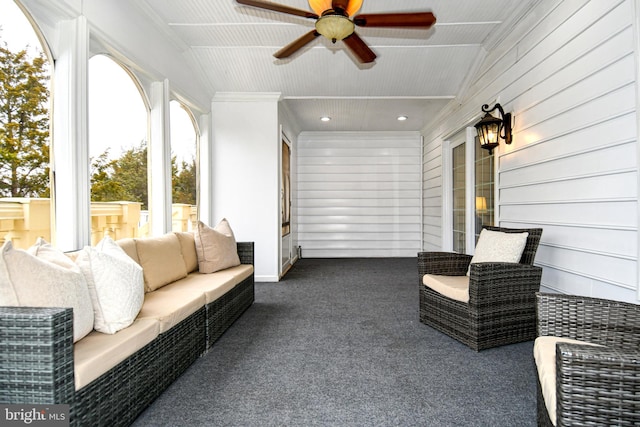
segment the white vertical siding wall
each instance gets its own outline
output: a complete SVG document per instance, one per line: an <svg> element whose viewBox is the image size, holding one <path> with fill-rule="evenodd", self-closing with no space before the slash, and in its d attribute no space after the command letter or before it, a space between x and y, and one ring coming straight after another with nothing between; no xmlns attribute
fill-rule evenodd
<svg viewBox="0 0 640 427"><path fill-rule="evenodd" d="M421 141L419 133L340 133L324 132L320 133L302 132L298 138L297 163L298 242L302 247L302 257L414 257L421 248Z"/></svg>
<svg viewBox="0 0 640 427"><path fill-rule="evenodd" d="M465 102L449 110L443 125L426 130L425 169L437 173L441 158L441 137L472 119L477 120L473 113L483 104L497 101L514 114L514 143L510 146L501 146L498 155L499 224L508 227L540 226L545 230L535 263L543 267L543 290L594 296L634 302L638 302L638 176L636 92L636 67L634 25L634 0L603 1L571 0L561 2L542 0L529 16L514 29L513 37L488 54L476 80L471 86ZM437 234L437 221L428 215L441 201L441 189L434 188L433 197L425 189L425 247L435 245L426 229L433 224Z"/></svg>

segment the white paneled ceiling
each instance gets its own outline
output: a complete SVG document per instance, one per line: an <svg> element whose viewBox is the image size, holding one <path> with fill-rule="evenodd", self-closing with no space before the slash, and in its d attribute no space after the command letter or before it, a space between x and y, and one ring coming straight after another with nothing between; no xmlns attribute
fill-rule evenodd
<svg viewBox="0 0 640 427"><path fill-rule="evenodd" d="M204 80L212 94L219 92L279 92L302 131L376 131L419 130L445 105L457 96L483 49L506 32L511 24L530 8L537 0L406 0L400 1L364 0L360 13L432 11L438 20L430 30L356 28L357 32L377 55L375 64L360 65L339 41L335 45L321 36L290 58L281 61L272 56L276 51L313 29L314 20L239 5L235 0L136 0L136 4L184 49L187 60ZM274 2L301 9L310 10L307 0L280 0ZM325 124L318 119L326 114L333 120ZM410 119L403 122L396 121L397 115L406 115Z"/></svg>

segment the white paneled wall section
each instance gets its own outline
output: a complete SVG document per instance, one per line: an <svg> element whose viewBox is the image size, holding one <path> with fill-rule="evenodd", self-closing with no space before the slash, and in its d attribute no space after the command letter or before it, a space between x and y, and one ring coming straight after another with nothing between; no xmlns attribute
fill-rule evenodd
<svg viewBox="0 0 640 427"><path fill-rule="evenodd" d="M637 46L634 31L635 0L603 1L574 0L561 2L542 0L528 17L515 28L511 38L491 51L465 97L466 101L450 107L439 124L425 130L426 144L424 158L426 188L431 174L435 177L440 174L442 137L467 121L477 119L473 114L483 104L497 100L515 115L513 145L499 147L497 175L500 225L510 227L542 227L544 232L535 263L543 267L543 290L638 302L638 236L637 69ZM442 205L441 189L434 188L432 192L425 190L425 247L432 247L436 241L438 221L428 214Z"/></svg>
<svg viewBox="0 0 640 427"><path fill-rule="evenodd" d="M297 165L298 241L304 257L415 257L421 246L421 139L418 132L390 133L362 133L302 132L298 139Z"/></svg>

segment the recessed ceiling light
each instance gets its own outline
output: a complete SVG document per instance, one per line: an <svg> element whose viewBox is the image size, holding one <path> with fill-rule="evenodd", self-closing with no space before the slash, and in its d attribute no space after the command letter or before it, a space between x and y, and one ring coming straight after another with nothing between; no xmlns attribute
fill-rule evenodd
<svg viewBox="0 0 640 427"><path fill-rule="evenodd" d="M401 115L397 117L397 120L400 121L406 121L408 118L409 117L405 115Z"/></svg>
<svg viewBox="0 0 640 427"><path fill-rule="evenodd" d="M328 116L324 116L320 118L321 121L326 122L330 121L331 119L332 118Z"/></svg>

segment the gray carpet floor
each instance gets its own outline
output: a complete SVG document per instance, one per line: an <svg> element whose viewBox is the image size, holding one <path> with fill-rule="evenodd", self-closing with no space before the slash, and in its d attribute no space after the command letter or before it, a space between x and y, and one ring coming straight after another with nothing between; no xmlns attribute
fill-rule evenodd
<svg viewBox="0 0 640 427"><path fill-rule="evenodd" d="M256 301L228 331L136 420L135 426L517 426L536 426L535 379L531 341L477 352L419 322L417 261L414 257L384 259L301 259L279 283L256 283Z"/></svg>

